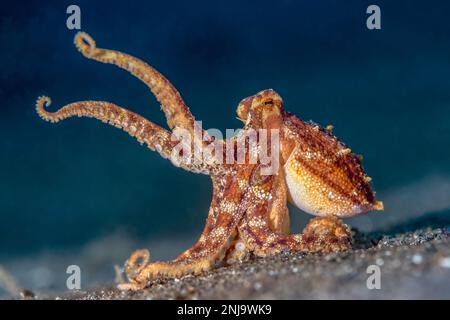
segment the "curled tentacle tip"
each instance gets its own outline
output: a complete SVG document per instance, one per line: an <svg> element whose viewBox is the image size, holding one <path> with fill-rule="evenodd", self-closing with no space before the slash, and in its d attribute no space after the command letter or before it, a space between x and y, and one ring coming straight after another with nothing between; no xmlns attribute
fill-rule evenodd
<svg viewBox="0 0 450 320"><path fill-rule="evenodd" d="M150 252L146 249L139 249L141 250L136 250L125 263L125 267L124 268L125 272L129 278L133 279L150 261Z"/></svg>
<svg viewBox="0 0 450 320"><path fill-rule="evenodd" d="M36 107L47 107L51 105L51 98L47 96L39 96L36 102Z"/></svg>
<svg viewBox="0 0 450 320"><path fill-rule="evenodd" d="M53 120L49 117L49 113L44 108L50 106L51 102L51 101L50 97L46 96L39 96L36 102L36 110L40 117L45 120L47 121L51 121Z"/></svg>
<svg viewBox="0 0 450 320"><path fill-rule="evenodd" d="M76 34L74 39L74 43L77 48L83 55L88 56L92 56L96 48L96 44L94 39L88 34L85 32L80 31Z"/></svg>

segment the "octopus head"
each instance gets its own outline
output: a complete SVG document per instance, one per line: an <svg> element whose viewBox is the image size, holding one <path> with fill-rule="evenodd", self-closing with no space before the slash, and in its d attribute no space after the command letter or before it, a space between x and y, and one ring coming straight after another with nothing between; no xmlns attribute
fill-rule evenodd
<svg viewBox="0 0 450 320"><path fill-rule="evenodd" d="M283 103L282 99L278 93L271 89L267 89L247 98L243 99L239 104L236 111L239 119L245 123L251 120L259 123L255 126L265 127L273 120L277 119L281 120L283 109Z"/></svg>

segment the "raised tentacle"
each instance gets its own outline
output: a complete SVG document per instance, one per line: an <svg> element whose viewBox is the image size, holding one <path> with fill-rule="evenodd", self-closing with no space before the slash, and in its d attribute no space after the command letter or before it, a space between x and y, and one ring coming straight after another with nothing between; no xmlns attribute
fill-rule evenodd
<svg viewBox="0 0 450 320"><path fill-rule="evenodd" d="M194 163L191 157L179 156L177 146L180 142L173 138L171 133L139 115L135 113L120 107L112 103L100 101L85 101L75 102L62 107L58 110L54 112L50 112L45 109L51 102L50 98L46 96L40 96L36 103L36 109L39 115L45 120L52 122L58 122L64 119L75 116L82 117L92 117L115 126L122 129L138 140L142 144L146 144L151 150L156 151L163 157L169 159L176 165L193 172L209 173L212 169L206 162Z"/></svg>
<svg viewBox="0 0 450 320"><path fill-rule="evenodd" d="M216 140L207 133L197 122L175 87L160 73L155 69L143 61L128 54L119 51L100 48L97 47L94 39L84 32L78 32L75 37L74 42L79 51L86 57L100 62L113 64L123 69L128 71L146 84L158 100L165 115L170 129L184 129L189 133L192 143L192 150L197 154L201 154L208 148L220 150L223 149L223 141ZM206 164L199 164L199 166L205 166L215 171L220 171L219 167L212 168L212 164L215 162L221 163L222 153L216 155L215 159ZM197 163L205 161L202 157Z"/></svg>
<svg viewBox="0 0 450 320"><path fill-rule="evenodd" d="M113 50L98 48L93 38L84 32L78 32L75 37L74 42L79 51L86 57L100 62L113 64L128 71L147 85L161 105L161 107L166 116L168 124L170 128L179 127L189 130L193 133L195 121L193 116L176 89L164 76L151 66L139 59L125 53Z"/></svg>

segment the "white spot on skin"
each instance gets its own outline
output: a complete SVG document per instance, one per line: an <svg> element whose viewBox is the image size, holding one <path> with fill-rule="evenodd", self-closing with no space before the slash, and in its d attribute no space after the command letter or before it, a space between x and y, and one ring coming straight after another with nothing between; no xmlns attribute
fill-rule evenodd
<svg viewBox="0 0 450 320"><path fill-rule="evenodd" d="M361 206L357 205L353 205L352 208L352 213L353 215L357 215L363 212L363 210Z"/></svg>
<svg viewBox="0 0 450 320"><path fill-rule="evenodd" d="M266 225L266 222L260 218L256 218L251 219L248 223L251 228L258 228L262 227Z"/></svg>
<svg viewBox="0 0 450 320"><path fill-rule="evenodd" d="M236 245L235 247L237 251L243 252L245 249L245 244L243 242L239 241Z"/></svg>
<svg viewBox="0 0 450 320"><path fill-rule="evenodd" d="M239 179L238 181L238 185L241 190L245 190L248 186L247 180L246 182L244 179Z"/></svg>
<svg viewBox="0 0 450 320"><path fill-rule="evenodd" d="M211 237L215 238L216 237L223 238L225 234L225 228L223 227L219 227L215 228L215 229L211 231Z"/></svg>
<svg viewBox="0 0 450 320"><path fill-rule="evenodd" d="M313 159L314 154L312 152L308 151L305 153L305 157L309 160Z"/></svg>
<svg viewBox="0 0 450 320"><path fill-rule="evenodd" d="M231 213L229 214L235 213L238 207L236 203L229 201L225 200L220 203L220 210L226 213Z"/></svg>

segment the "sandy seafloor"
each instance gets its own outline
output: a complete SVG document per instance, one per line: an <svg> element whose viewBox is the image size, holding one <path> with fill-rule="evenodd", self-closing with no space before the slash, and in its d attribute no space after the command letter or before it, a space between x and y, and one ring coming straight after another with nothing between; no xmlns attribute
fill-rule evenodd
<svg viewBox="0 0 450 320"><path fill-rule="evenodd" d="M321 255L282 254L275 257L260 259L234 266L218 269L200 276L190 276L179 279L157 282L147 289L139 292L121 292L113 288L99 288L92 291L63 294L56 297L66 299L406 299L415 299L422 298L429 299L450 298L450 239L447 230L437 229L433 230L429 229L400 235L395 237L384 237L374 246L369 244L370 248L356 250L346 253ZM367 265L379 265L381 274L380 289L368 290L367 285ZM366 245L365 240L359 245Z"/></svg>
<svg viewBox="0 0 450 320"><path fill-rule="evenodd" d="M450 299L450 234L447 228L428 228L388 236L374 233L369 235L356 233L355 238L354 250L344 253L307 255L283 253L274 257L252 259L244 263L216 269L197 276L186 276L179 279L166 280L162 279L154 282L147 289L136 292L122 292L114 288L113 254L98 255L99 246L117 241L117 251L125 250L131 245L118 236L109 238L84 249L76 259L84 262L89 273L84 276L90 280L90 288L72 291L62 290L56 283L64 283L66 275L62 272L69 256L62 254L53 256L41 257L41 261L32 259L14 264L29 270L15 270L15 274L22 274L23 278L16 280L39 284L40 280L43 287L26 288L33 291L34 299L238 299ZM373 273L367 273L370 265L380 267L380 289L367 289L367 279ZM160 246L160 250L168 250ZM47 267L42 267L44 261Z"/></svg>

